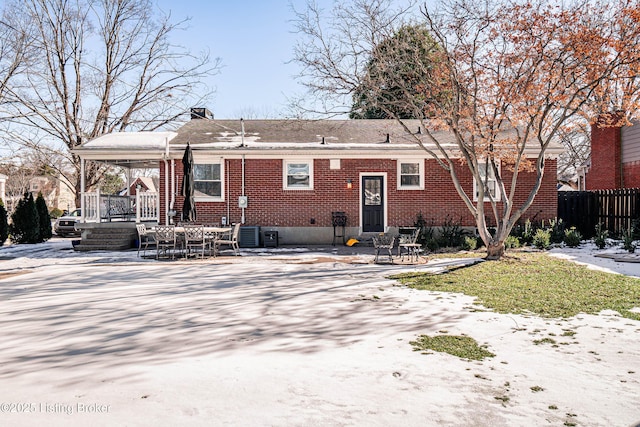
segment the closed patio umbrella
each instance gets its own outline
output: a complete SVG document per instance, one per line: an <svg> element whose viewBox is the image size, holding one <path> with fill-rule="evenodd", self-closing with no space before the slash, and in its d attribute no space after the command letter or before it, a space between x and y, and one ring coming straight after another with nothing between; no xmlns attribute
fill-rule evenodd
<svg viewBox="0 0 640 427"><path fill-rule="evenodd" d="M182 184L181 195L185 197L182 212L183 220L186 221L191 222L195 221L197 216L194 195L194 165L192 151L189 143L188 143L182 159L183 169L183 180Z"/></svg>

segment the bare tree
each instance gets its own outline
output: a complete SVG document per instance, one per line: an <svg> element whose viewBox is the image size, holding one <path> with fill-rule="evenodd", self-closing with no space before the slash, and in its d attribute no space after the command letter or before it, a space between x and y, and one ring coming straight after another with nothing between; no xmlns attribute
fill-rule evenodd
<svg viewBox="0 0 640 427"><path fill-rule="evenodd" d="M18 102L13 107L12 116L16 118L5 131L5 140L47 156L64 156L67 166L59 171L73 184L78 206L80 194L80 160L70 151L87 141L110 132L130 130L154 130L172 125L192 106L211 93L202 83L203 79L216 73L219 68L219 60L211 61L207 52L195 55L171 43L171 36L184 27L185 21L175 23L158 11L149 0L26 0L10 4L13 11L22 10L25 21L36 31L35 46L39 53L17 84L10 85L11 96ZM106 168L97 164L86 164L86 179L88 188L97 183Z"/></svg>
<svg viewBox="0 0 640 427"><path fill-rule="evenodd" d="M391 8L391 2L384 0L369 1L357 0L350 4L335 6L327 23L323 21L321 11L312 3L296 17L297 30L306 38L295 49L295 59L303 65L302 79L312 93L334 103L329 111L335 113L334 105L363 87L375 95L368 98L377 101L377 107L404 124L396 113L399 97L384 93L386 87L405 87L400 100L405 104L401 111L414 111L413 117L421 119L424 132L420 135L405 126L407 133L448 171L457 192L475 219L479 233L487 248L487 259L499 259L504 253L506 237L532 203L542 183L547 148L558 140L562 128L573 118L581 115L592 121L615 104L627 114L610 114L607 125L617 124L637 112L638 96L613 97L611 86L631 82L638 74L640 32L638 0L622 0L605 4L589 1L566 2L561 6L550 0L532 2L457 0L443 1L436 12L424 5L421 9L423 24L439 47L433 49L438 67L433 66L434 57L409 56L410 46L400 44L383 52L388 58L375 58L376 63L394 62L393 56L402 61L410 61L422 81L414 83L404 75L396 74L393 82L372 81L363 66L381 51L376 49L381 40L388 41L401 25L417 18ZM473 194L461 184L457 166L461 159L478 184L477 194ZM525 190L528 194L524 201L516 199L518 180L524 172L535 174L535 183ZM445 130L454 135L456 143L455 152L439 140L437 130ZM638 94L629 88L615 93ZM385 73L385 79L394 79L394 73ZM496 227L492 234L489 224Z"/></svg>
<svg viewBox="0 0 640 427"><path fill-rule="evenodd" d="M25 70L34 54L33 41L31 27L23 25L27 22L22 19L15 19L21 14L21 10L8 10L3 8L0 17L0 121L7 118L6 105L12 101L8 88L18 74L19 75Z"/></svg>
<svg viewBox="0 0 640 427"><path fill-rule="evenodd" d="M30 183L38 174L37 170L31 166L19 165L15 163L2 163L0 166L0 172L12 178L6 182L5 194L6 200L4 201L8 212L12 213L18 201L22 198L25 193L30 191Z"/></svg>

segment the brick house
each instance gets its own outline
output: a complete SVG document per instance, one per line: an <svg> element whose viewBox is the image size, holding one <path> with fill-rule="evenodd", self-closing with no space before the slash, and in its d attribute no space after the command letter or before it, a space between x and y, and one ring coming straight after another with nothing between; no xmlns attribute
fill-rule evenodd
<svg viewBox="0 0 640 427"><path fill-rule="evenodd" d="M634 121L631 126L600 127L597 122L591 126L591 155L585 166L579 170L579 190L596 190L634 188L640 188L640 121Z"/></svg>
<svg viewBox="0 0 640 427"><path fill-rule="evenodd" d="M76 151L82 159L107 161L139 167L136 162L156 163L159 168L159 223L178 221L184 199L180 194L183 175L182 157L187 143L192 147L195 166L197 221L203 223L240 222L248 227L259 227L263 231L278 231L281 244L314 244L331 243L334 236L331 212L345 212L347 219L346 235L357 236L364 233L385 231L414 224L418 213L435 226L441 226L448 218L474 228L475 221L456 192L449 174L429 154L419 147L397 122L390 120L227 120L200 119L197 115L175 132L111 134L89 142ZM557 147L549 150L543 182L535 201L525 216L539 220L553 218L557 213L556 166ZM524 202L535 180L535 173L520 172L516 201ZM456 165L464 190L474 195L474 181L464 164ZM438 137L456 149L451 135L441 132ZM405 121L419 135L420 121ZM502 171L504 182L510 182L511 173L506 166Z"/></svg>

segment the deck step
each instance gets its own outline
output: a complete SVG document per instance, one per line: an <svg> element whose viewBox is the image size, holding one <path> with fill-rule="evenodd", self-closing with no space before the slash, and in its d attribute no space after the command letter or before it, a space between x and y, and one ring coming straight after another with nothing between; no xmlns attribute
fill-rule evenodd
<svg viewBox="0 0 640 427"><path fill-rule="evenodd" d="M137 238L137 232L135 228L125 227L110 227L108 228L91 228L83 231L82 238L79 244L74 245L75 251L118 251L127 250L135 247L135 241Z"/></svg>
<svg viewBox="0 0 640 427"><path fill-rule="evenodd" d="M119 245L109 244L105 245L101 244L81 244L83 243L74 246L75 250L80 252L97 251L122 251L132 249L132 245L128 243Z"/></svg>

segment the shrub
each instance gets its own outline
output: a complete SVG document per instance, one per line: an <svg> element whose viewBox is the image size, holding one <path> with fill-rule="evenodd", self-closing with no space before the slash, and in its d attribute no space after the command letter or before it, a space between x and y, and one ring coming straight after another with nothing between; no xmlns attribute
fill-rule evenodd
<svg viewBox="0 0 640 427"><path fill-rule="evenodd" d="M417 239L417 243L419 243L426 247L429 241L433 239L433 228L430 223L429 225L423 216L421 212L416 215L416 220L413 226L420 229L420 233Z"/></svg>
<svg viewBox="0 0 640 427"><path fill-rule="evenodd" d="M602 223L598 223L595 228L595 235L593 239L595 245L600 249L601 249L605 248L607 244L606 240L608 237L608 230L603 229Z"/></svg>
<svg viewBox="0 0 640 427"><path fill-rule="evenodd" d="M515 226L512 232L513 235L518 238L521 245L528 245L532 244L534 234L538 227L534 226L531 221L527 219L524 224L519 224Z"/></svg>
<svg viewBox="0 0 640 427"><path fill-rule="evenodd" d="M565 244L569 247L575 248L575 247L579 246L580 243L582 239L582 235L581 234L575 227L571 227L570 229L565 230L565 235L564 240Z"/></svg>
<svg viewBox="0 0 640 427"><path fill-rule="evenodd" d="M550 239L551 243L557 244L562 243L565 237L565 227L562 218L556 218L551 220L550 219L549 227L550 235Z"/></svg>
<svg viewBox="0 0 640 427"><path fill-rule="evenodd" d="M0 247L5 243L7 239L9 234L8 219L8 214L4 206L4 202L0 198Z"/></svg>
<svg viewBox="0 0 640 427"><path fill-rule="evenodd" d="M461 227L461 221L455 222L448 214L441 228L440 234L438 238L438 242L439 246L444 247L455 247L462 246L465 232Z"/></svg>
<svg viewBox="0 0 640 427"><path fill-rule="evenodd" d="M18 203L11 217L12 223L9 228L11 238L14 243L36 243L40 242L39 217L33 197L30 193L25 193L23 197Z"/></svg>
<svg viewBox="0 0 640 427"><path fill-rule="evenodd" d="M39 242L43 242L48 240L52 237L52 233L51 220L47 206L42 193L39 193L36 199L35 203L38 214L39 226Z"/></svg>
<svg viewBox="0 0 640 427"><path fill-rule="evenodd" d="M521 245L520 240L517 236L509 235L505 240L505 249L519 248Z"/></svg>
<svg viewBox="0 0 640 427"><path fill-rule="evenodd" d="M433 252L437 251L440 247L437 240L435 239L431 239L427 241L425 246L430 250L429 251Z"/></svg>
<svg viewBox="0 0 640 427"><path fill-rule="evenodd" d="M549 248L550 244L550 238L551 234L549 230L538 229L533 236L532 243L536 248L545 250Z"/></svg>
<svg viewBox="0 0 640 427"><path fill-rule="evenodd" d="M630 253L634 253L636 248L634 241L633 235L633 231L629 229L625 229L622 233L622 237L623 247L626 250Z"/></svg>
<svg viewBox="0 0 640 427"><path fill-rule="evenodd" d="M465 236L462 243L462 249L465 250L472 251L476 249L478 245L477 238L472 236Z"/></svg>

